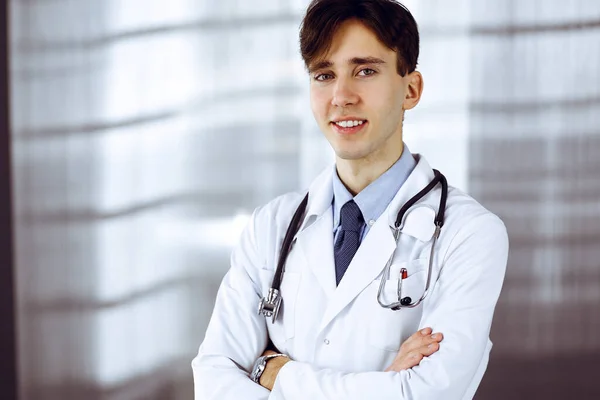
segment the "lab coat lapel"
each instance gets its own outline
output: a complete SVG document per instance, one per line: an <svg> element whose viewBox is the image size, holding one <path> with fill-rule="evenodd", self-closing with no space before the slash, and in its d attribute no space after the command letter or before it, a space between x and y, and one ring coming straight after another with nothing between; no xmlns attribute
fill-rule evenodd
<svg viewBox="0 0 600 400"><path fill-rule="evenodd" d="M320 330L324 329L354 298L380 274L395 248L395 243L392 232L387 222L387 218L379 218L375 224L371 229L360 246L338 286L330 300L321 323Z"/></svg>
<svg viewBox="0 0 600 400"><path fill-rule="evenodd" d="M333 218L331 208L330 208L310 226L305 229L302 233L298 235L298 240L297 244L303 253L309 268L317 280L328 297L332 296L336 288L335 275L335 268L333 252Z"/></svg>
<svg viewBox="0 0 600 400"><path fill-rule="evenodd" d="M333 228L332 201L333 197L332 176L335 167L329 167L315 179L309 188L309 201L305 219L296 237L296 244L303 254L308 267L312 272L328 297L332 295L336 288L335 279L335 271L333 255Z"/></svg>

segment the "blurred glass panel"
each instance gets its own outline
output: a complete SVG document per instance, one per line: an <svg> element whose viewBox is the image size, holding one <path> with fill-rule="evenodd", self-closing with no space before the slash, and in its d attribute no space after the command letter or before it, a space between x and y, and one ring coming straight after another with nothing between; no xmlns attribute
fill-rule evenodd
<svg viewBox="0 0 600 400"><path fill-rule="evenodd" d="M503 1L473 2L472 46L474 55L472 59L470 164L469 179L472 194L499 215L507 224L511 245L508 270L493 326L492 339L495 344L488 371L479 393L481 399L520 398L600 398L600 386L595 378L595 361L600 354L600 315L597 311L600 303L600 264L599 259L600 213L597 152L600 141L600 53L591 50L600 42L600 6L598 2L580 1L509 2Z"/></svg>
<svg viewBox="0 0 600 400"><path fill-rule="evenodd" d="M331 160L328 152L306 152L323 142L308 121L306 77L297 50L297 29L304 4L293 1L202 1L116 1L30 0L11 2L14 171L15 177L20 380L23 399L187 399L193 397L190 364L208 322L218 283L228 267L229 253L252 209L280 193L300 188L301 165L324 166Z"/></svg>

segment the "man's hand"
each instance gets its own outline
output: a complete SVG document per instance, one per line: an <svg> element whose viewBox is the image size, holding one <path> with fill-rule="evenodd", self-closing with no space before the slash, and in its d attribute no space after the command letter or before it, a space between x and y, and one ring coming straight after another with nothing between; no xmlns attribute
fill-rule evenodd
<svg viewBox="0 0 600 400"><path fill-rule="evenodd" d="M274 357L267 361L264 372L259 379L259 384L269 390L272 390L275 383L276 378L280 370L287 362L291 361L289 357L285 356L280 356L278 357ZM276 352L271 350L266 350L262 355L278 354Z"/></svg>
<svg viewBox="0 0 600 400"><path fill-rule="evenodd" d="M439 332L431 335L432 329L428 327L417 332L407 339L401 346L399 352L390 366L384 372L394 371L399 372L402 370L408 369L418 365L423 358L432 354L438 351L440 346L439 342L443 339L443 335Z"/></svg>

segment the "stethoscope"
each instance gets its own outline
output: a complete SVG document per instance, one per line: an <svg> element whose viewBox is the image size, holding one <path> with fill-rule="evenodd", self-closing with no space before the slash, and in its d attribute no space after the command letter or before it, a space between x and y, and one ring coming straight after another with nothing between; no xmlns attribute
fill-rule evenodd
<svg viewBox="0 0 600 400"><path fill-rule="evenodd" d="M387 261L378 291L377 300L381 307L396 311L402 308L415 308L427 297L430 288L435 245L439 237L444 221L448 189L446 177L434 168L434 179L418 193L406 202L399 211L393 229L393 234L396 246L391 256ZM435 227L429 260L426 284L422 296L415 302L408 296L402 296L402 281L407 278L407 271L402 268L398 282L397 291L398 301L390 303L385 303L382 298L386 282L385 276L389 276L392 262L397 249L398 242L401 231L400 227L404 219L405 214L421 199L432 190L439 183L443 186L438 210L434 220ZM294 238L300 227L308 202L308 192L296 210L284 237L274 277L267 296L261 299L258 306L258 314L263 314L266 318L271 317L273 324L278 317L282 301L280 287L285 267L285 263L289 254Z"/></svg>

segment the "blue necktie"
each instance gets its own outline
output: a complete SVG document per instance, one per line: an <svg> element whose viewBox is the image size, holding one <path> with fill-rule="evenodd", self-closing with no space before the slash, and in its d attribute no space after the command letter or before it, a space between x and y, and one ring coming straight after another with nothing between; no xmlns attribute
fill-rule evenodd
<svg viewBox="0 0 600 400"><path fill-rule="evenodd" d="M337 240L334 246L334 255L336 275L336 284L338 285L347 269L359 246L360 240L360 231L364 223L363 217L359 207L352 199L342 206L340 215L341 225Z"/></svg>

